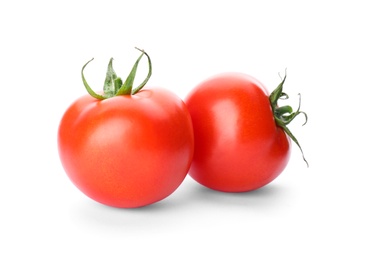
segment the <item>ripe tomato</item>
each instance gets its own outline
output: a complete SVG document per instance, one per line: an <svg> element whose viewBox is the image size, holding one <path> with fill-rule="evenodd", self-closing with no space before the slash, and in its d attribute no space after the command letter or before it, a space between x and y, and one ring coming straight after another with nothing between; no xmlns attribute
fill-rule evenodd
<svg viewBox="0 0 369 260"><path fill-rule="evenodd" d="M105 91L105 96L94 93L85 81L82 68L82 76L86 87L95 97L88 95L80 97L67 109L61 120L58 132L58 146L61 162L67 174L73 183L86 195L96 201L109 206L128 208L139 207L151 204L164 199L176 190L187 175L193 155L194 144L192 124L189 113L183 101L174 94L164 89L150 89L142 90L136 89L134 94L130 91L126 94L107 97L107 89L118 83L123 83L116 77L110 61L108 69ZM151 74L151 63L149 58L150 66L150 71L148 78Z"/></svg>
<svg viewBox="0 0 369 260"><path fill-rule="evenodd" d="M223 73L210 78L202 82L189 93L185 100L191 115L194 129L195 143L195 152L189 175L199 183L211 189L227 192L241 192L255 190L273 181L284 169L288 163L290 156L290 137L301 147L286 126L294 117L300 113L306 114L300 111L293 112L290 106L278 108L276 104L278 99L287 95L281 91L285 78L269 98L268 91L259 81L247 75L240 73Z"/></svg>

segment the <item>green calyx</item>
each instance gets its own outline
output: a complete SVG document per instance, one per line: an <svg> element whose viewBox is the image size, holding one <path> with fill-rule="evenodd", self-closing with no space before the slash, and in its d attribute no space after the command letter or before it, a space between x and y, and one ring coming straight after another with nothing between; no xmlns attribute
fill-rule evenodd
<svg viewBox="0 0 369 260"><path fill-rule="evenodd" d="M123 82L121 78L117 76L113 68L112 62L113 58L110 59L107 70L103 90L104 94L102 95L96 93L92 89L88 84L85 78L83 73L85 68L93 59L89 61L83 66L81 71L82 79L84 85L88 93L93 97L97 99L101 100L109 98L120 95L133 95L140 91L145 85L148 81L151 76L152 72L152 67L151 60L148 54L143 50L136 48L138 50L142 52L138 59L136 61L130 73L124 82ZM138 65L143 55L147 56L149 66L149 70L148 74L145 79L140 85L133 89L133 85Z"/></svg>
<svg viewBox="0 0 369 260"><path fill-rule="evenodd" d="M296 144L299 148L302 154L303 159L306 163L308 167L309 165L305 157L301 147L298 141L288 128L287 125L292 122L294 118L300 114L304 114L305 118L304 126L307 122L308 118L306 113L300 110L301 100L301 96L299 93L299 105L298 109L294 112L291 106L286 106L278 107L278 99L287 99L289 98L287 94L283 92L283 85L285 81L287 75L285 75L282 81L274 91L270 94L269 98L272 109L274 115L275 121Z"/></svg>

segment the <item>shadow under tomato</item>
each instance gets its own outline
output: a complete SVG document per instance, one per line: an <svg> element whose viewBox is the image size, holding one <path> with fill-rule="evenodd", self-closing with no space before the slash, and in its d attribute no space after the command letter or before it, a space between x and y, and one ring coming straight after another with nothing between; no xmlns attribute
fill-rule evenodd
<svg viewBox="0 0 369 260"><path fill-rule="evenodd" d="M184 216L190 214L191 211L186 210L190 208L191 200L187 195L186 187L179 187L175 192L166 198L158 202L143 207L133 208L116 208L107 206L94 201L88 198L82 199L75 202L70 209L71 216L75 222L88 228L108 229L115 232L130 231L138 232L143 231L152 231L162 227L167 227L179 225L183 222L187 222Z"/></svg>
<svg viewBox="0 0 369 260"><path fill-rule="evenodd" d="M233 207L241 207L245 206L252 207L271 207L279 203L283 203L284 199L288 195L288 190L284 187L275 183L271 183L259 189L247 192L240 192L236 193L228 192L223 192L210 189L199 184L194 182L187 193L188 197L189 196L188 200L195 204L206 206L206 205L210 206L212 205L221 206L223 205Z"/></svg>
<svg viewBox="0 0 369 260"><path fill-rule="evenodd" d="M186 224L200 216L204 217L222 212L238 213L259 212L260 214L271 213L276 210L282 209L288 202L290 195L285 186L272 183L262 188L250 192L238 193L231 193L221 192L209 189L188 178L173 194L159 202L144 207L136 208L115 208L103 205L87 199L78 201L71 209L72 217L76 222L89 228L107 229L116 232L143 232L160 230L160 228L171 228L175 229Z"/></svg>

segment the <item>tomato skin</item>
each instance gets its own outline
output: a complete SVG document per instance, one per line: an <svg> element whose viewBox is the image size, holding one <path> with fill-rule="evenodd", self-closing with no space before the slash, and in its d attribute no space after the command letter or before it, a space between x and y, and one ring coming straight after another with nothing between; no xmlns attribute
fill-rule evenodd
<svg viewBox="0 0 369 260"><path fill-rule="evenodd" d="M61 120L58 132L58 149L62 164L69 178L84 194L96 201L109 206L123 208L132 208L145 206L159 201L167 197L177 189L184 179L189 169L193 155L194 143L192 124L189 113L183 101L175 95L164 89L145 89L134 95L122 95L102 100L98 100L87 94L74 102L67 110Z"/></svg>
<svg viewBox="0 0 369 260"><path fill-rule="evenodd" d="M194 180L207 187L215 190L227 192L244 192L257 189L273 181L285 168L290 158L290 139L281 128L276 125L268 96L268 92L262 84L248 75L240 73L222 73L208 79L196 86L184 99L192 118L195 140L195 152L189 174Z"/></svg>

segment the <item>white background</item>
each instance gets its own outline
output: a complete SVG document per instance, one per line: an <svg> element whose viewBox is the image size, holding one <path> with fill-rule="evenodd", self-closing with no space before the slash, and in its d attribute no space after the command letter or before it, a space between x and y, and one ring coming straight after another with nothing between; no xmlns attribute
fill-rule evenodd
<svg viewBox="0 0 369 260"><path fill-rule="evenodd" d="M369 259L368 188L368 112L369 66L368 9L366 1L287 1L237 1L233 0L221 1L109 1L13 1L0 2L0 86L1 90L0 117L0 172L0 259L330 259ZM151 206L138 209L116 209L107 207L90 200L72 185L61 167L56 146L57 129L61 116L71 102L86 93L80 75L81 66L94 56L95 60L86 68L86 76L95 90L101 89L108 60L114 56L116 73L125 78L139 54L135 46L146 49L153 61L153 75L148 85L168 88L183 98L197 83L218 72L231 71L245 72L259 79L271 91L280 83L279 73L288 72L285 90L290 96L290 104L297 109L298 93L302 93L302 109L309 114L308 124L301 128L303 116L290 126L300 142L311 167L306 167L296 146L286 169L274 182L255 192L240 194L226 194L207 190L188 178L169 198ZM139 69L145 75L147 66L144 58Z"/></svg>

